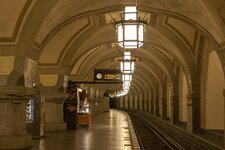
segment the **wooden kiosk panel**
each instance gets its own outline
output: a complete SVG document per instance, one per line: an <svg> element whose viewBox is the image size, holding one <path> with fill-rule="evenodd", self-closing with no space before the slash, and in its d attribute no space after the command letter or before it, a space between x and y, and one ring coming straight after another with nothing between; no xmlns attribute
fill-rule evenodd
<svg viewBox="0 0 225 150"><path fill-rule="evenodd" d="M82 125L86 126L89 126L91 123L91 115L89 114L78 114L78 125L84 126Z"/></svg>

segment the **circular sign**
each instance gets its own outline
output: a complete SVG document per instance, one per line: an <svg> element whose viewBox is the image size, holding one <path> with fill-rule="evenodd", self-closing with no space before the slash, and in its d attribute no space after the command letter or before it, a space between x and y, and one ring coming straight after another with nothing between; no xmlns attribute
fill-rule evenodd
<svg viewBox="0 0 225 150"><path fill-rule="evenodd" d="M96 75L97 79L101 79L102 78L102 74L101 73L97 73Z"/></svg>

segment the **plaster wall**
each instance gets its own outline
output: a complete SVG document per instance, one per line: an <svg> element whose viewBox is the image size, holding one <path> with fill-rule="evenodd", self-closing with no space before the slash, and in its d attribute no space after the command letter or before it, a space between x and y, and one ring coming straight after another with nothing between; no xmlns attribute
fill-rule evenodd
<svg viewBox="0 0 225 150"><path fill-rule="evenodd" d="M209 60L207 73L206 82L205 101L205 128L208 129L219 129L223 130L224 128L224 104L223 89L225 88L224 83L224 77L222 67L219 59L215 51L214 51L209 54Z"/></svg>

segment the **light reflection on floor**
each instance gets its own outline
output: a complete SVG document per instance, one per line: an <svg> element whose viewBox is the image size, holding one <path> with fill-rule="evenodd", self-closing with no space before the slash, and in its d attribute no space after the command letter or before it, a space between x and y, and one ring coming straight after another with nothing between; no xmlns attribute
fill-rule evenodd
<svg viewBox="0 0 225 150"><path fill-rule="evenodd" d="M33 146L30 150L53 150L51 149L58 150L95 150L131 150L131 144L129 131L127 119L126 115L122 112L117 110L111 110L92 118L92 125L89 127L82 127L72 131L62 132L50 132L46 133L46 138L39 140L33 140Z"/></svg>

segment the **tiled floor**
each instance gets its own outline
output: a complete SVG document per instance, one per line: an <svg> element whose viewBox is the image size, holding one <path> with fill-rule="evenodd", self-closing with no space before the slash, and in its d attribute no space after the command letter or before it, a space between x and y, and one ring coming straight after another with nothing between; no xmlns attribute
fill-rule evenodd
<svg viewBox="0 0 225 150"><path fill-rule="evenodd" d="M77 129L72 131L62 132L50 132L46 133L46 138L39 140L33 140L33 145L32 150L129 150L133 148L131 148L130 131L128 125L128 121L127 117L123 112L116 110L111 110L92 118L92 125L89 127L81 127Z"/></svg>

